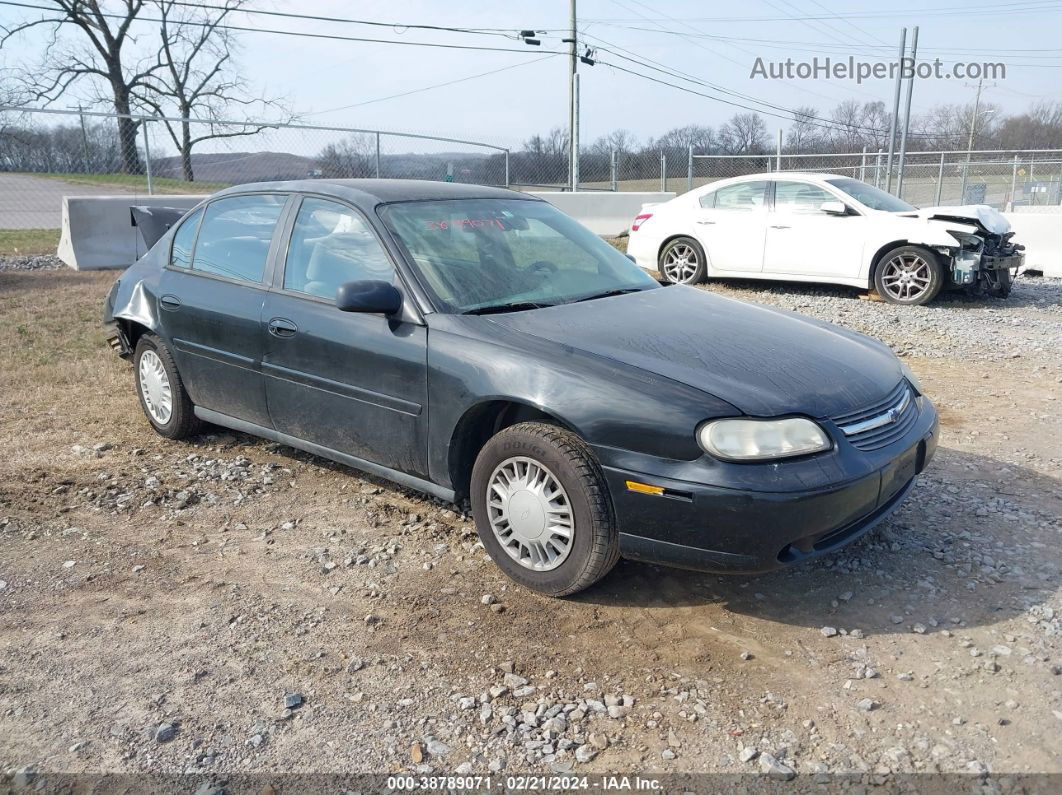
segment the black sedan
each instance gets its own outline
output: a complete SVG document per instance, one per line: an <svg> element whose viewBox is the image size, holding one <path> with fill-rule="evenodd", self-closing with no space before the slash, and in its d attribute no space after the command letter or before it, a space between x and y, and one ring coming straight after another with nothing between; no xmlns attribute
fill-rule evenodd
<svg viewBox="0 0 1062 795"><path fill-rule="evenodd" d="M577 592L603 577L621 556L707 571L750 573L798 562L834 550L862 535L897 506L936 450L937 414L910 371L881 342L802 316L734 301L687 286L661 286L619 252L546 202L507 190L429 182L372 180L312 180L249 185L223 190L183 215L111 289L105 312L115 348L134 365L136 389L148 420L162 436L181 439L207 422L282 442L451 501L470 500L481 541L495 562L516 582L556 597Z"/></svg>

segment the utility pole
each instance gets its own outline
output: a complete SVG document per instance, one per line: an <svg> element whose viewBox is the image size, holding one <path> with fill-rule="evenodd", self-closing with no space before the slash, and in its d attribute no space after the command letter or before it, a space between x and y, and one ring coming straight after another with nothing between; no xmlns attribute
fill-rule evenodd
<svg viewBox="0 0 1062 795"><path fill-rule="evenodd" d="M968 135L967 154L966 163L963 169L961 185L960 200L960 204L965 203L965 199L969 167L971 161L971 157L973 142L983 85L983 77L978 80L974 106L973 110Z"/></svg>
<svg viewBox="0 0 1062 795"><path fill-rule="evenodd" d="M895 135L898 124L899 105L900 101L902 77L902 69L906 46L906 28L902 28L901 32L897 73L894 97L893 111L890 123L886 169L885 191L891 192L892 176L892 171L895 143Z"/></svg>
<svg viewBox="0 0 1062 795"><path fill-rule="evenodd" d="M579 176L578 171L579 142L578 117L577 104L578 106L577 66L578 62L577 21L576 0L570 0L570 25L569 38L570 56L569 81L569 174L570 190L574 192L578 189Z"/></svg>
<svg viewBox="0 0 1062 795"><path fill-rule="evenodd" d="M907 139L909 133L913 87L916 75L918 33L920 29L915 25L912 32L911 55L912 71L908 81L905 105L904 127L901 136L898 170L897 197L902 198Z"/></svg>

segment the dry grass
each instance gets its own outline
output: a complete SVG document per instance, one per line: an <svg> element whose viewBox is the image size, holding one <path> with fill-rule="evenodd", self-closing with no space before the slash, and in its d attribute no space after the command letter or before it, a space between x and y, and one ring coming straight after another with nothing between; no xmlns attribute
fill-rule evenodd
<svg viewBox="0 0 1062 795"><path fill-rule="evenodd" d="M60 229L0 229L0 256L37 255L55 254L58 246L60 235Z"/></svg>
<svg viewBox="0 0 1062 795"><path fill-rule="evenodd" d="M100 318L103 300L115 278L115 273L62 271L8 272L0 274L0 444L5 450L0 473L25 475L32 468L53 471L66 465L76 467L76 460L56 460L56 453L78 443L88 446L103 439L112 442L133 434L142 439L152 438L144 433L128 365L110 350Z"/></svg>

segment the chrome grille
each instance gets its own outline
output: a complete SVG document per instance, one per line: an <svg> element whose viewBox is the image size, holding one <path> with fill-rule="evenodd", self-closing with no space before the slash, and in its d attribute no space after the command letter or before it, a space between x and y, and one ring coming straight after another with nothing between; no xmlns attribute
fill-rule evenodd
<svg viewBox="0 0 1062 795"><path fill-rule="evenodd" d="M852 445L858 449L868 451L882 448L902 437L916 421L918 413L914 394L906 381L902 381L885 399L861 410L831 418Z"/></svg>

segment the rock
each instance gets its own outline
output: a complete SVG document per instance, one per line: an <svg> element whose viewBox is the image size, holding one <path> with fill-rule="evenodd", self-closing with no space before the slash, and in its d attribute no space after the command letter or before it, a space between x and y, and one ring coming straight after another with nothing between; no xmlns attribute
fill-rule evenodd
<svg viewBox="0 0 1062 795"><path fill-rule="evenodd" d="M597 751L590 744L585 744L576 748L575 755L576 760L581 763L586 763L592 760L596 755Z"/></svg>
<svg viewBox="0 0 1062 795"><path fill-rule="evenodd" d="M512 672L504 674L503 681L504 685L509 688L516 688L524 686L528 684L529 680Z"/></svg>
<svg viewBox="0 0 1062 795"><path fill-rule="evenodd" d="M494 596L490 594L484 594L480 599L481 604L486 605L490 605L494 604L496 600Z"/></svg>
<svg viewBox="0 0 1062 795"><path fill-rule="evenodd" d="M302 694L297 692L286 693L283 700L284 707L288 709L293 709L301 706L304 702Z"/></svg>
<svg viewBox="0 0 1062 795"><path fill-rule="evenodd" d="M759 751L755 747L747 746L740 750L738 757L741 762L746 763L755 759L759 755Z"/></svg>
<svg viewBox="0 0 1062 795"><path fill-rule="evenodd" d="M445 756L450 753L451 749L448 745L436 739L428 739L426 746L426 750L433 756Z"/></svg>
<svg viewBox="0 0 1062 795"><path fill-rule="evenodd" d="M675 760L676 756L675 752L669 748L665 748L661 753L661 757L665 760Z"/></svg>
<svg viewBox="0 0 1062 795"><path fill-rule="evenodd" d="M867 712L880 708L881 703L869 698L863 698L856 705L859 710Z"/></svg>
<svg viewBox="0 0 1062 795"><path fill-rule="evenodd" d="M158 725L154 733L154 738L157 743L165 743L174 739L177 734L177 728L172 724L164 722Z"/></svg>
<svg viewBox="0 0 1062 795"><path fill-rule="evenodd" d="M897 675L897 679L901 681L913 681L913 672L902 672Z"/></svg>
<svg viewBox="0 0 1062 795"><path fill-rule="evenodd" d="M740 658L745 661L753 659L752 653L748 651L742 651L740 654Z"/></svg>
<svg viewBox="0 0 1062 795"><path fill-rule="evenodd" d="M828 638L836 636L839 634L837 629L831 626L823 626L820 631L822 635Z"/></svg>
<svg viewBox="0 0 1062 795"><path fill-rule="evenodd" d="M615 705L607 707L607 712L610 718L617 719L625 718L629 713L629 708L624 706Z"/></svg>
<svg viewBox="0 0 1062 795"><path fill-rule="evenodd" d="M588 736L588 742L595 748L600 751L607 749L609 745L608 736L601 732L591 732Z"/></svg>
<svg viewBox="0 0 1062 795"><path fill-rule="evenodd" d="M411 761L415 764L421 764L424 760L424 751L423 747L418 741L412 744L410 751L410 755Z"/></svg>
<svg viewBox="0 0 1062 795"><path fill-rule="evenodd" d="M63 568L68 568L66 569L72 568L76 565L76 561L72 560L68 560L63 563Z"/></svg>
<svg viewBox="0 0 1062 795"><path fill-rule="evenodd" d="M783 781L791 781L795 776L795 770L777 759L773 755L766 753L760 753L759 760L761 771L771 779Z"/></svg>

